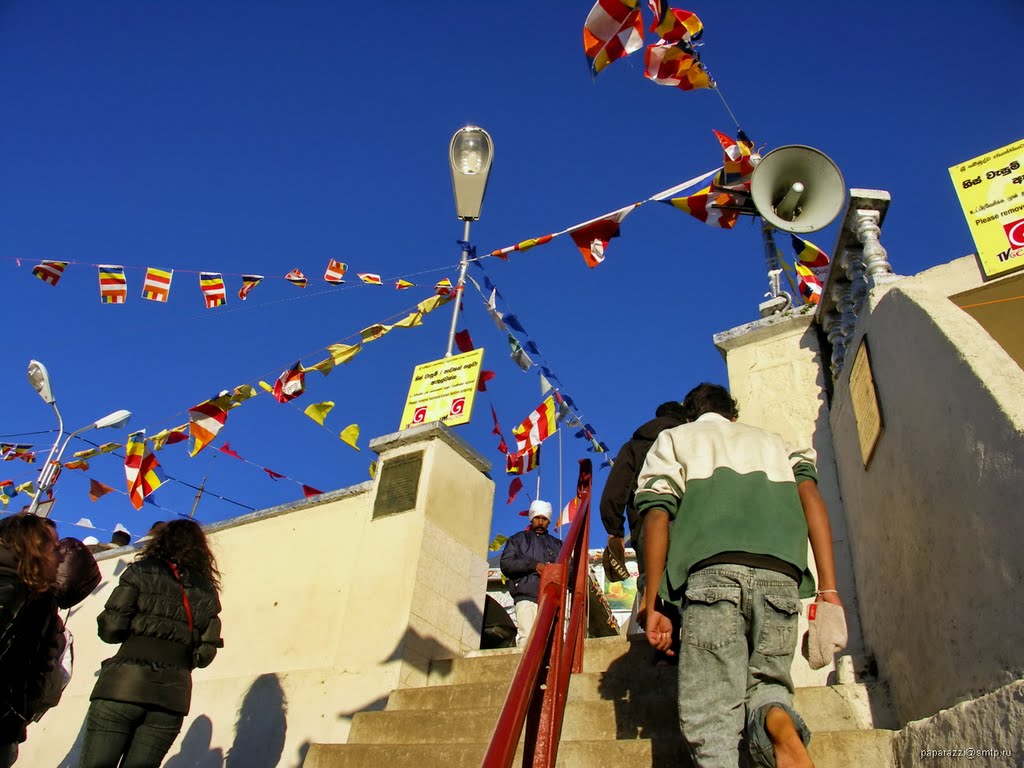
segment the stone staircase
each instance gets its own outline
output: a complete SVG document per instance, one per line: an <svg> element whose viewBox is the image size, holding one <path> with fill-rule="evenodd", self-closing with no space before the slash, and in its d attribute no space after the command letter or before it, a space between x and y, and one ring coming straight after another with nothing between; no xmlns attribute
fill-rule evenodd
<svg viewBox="0 0 1024 768"><path fill-rule="evenodd" d="M302 768L379 768L397 766L424 768L475 768L479 766L520 656L515 650L482 651L468 657L432 662L426 687L395 689L383 711L365 711L354 716L347 744L312 744ZM676 716L676 669L656 669L651 662L651 650L642 639L632 642L617 637L586 641L583 674L572 675L557 764L564 768L602 768L606 766L690 766L681 742ZM795 705L813 732L810 752L817 768L894 768L893 731L878 728L891 723L884 690L867 683L798 689Z"/></svg>

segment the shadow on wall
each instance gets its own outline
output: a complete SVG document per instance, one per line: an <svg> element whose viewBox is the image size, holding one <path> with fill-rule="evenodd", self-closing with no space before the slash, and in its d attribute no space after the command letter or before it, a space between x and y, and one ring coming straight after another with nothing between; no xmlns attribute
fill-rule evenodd
<svg viewBox="0 0 1024 768"><path fill-rule="evenodd" d="M223 768L223 753L221 749L212 747L212 723L209 717L205 715L201 715L192 722L181 743L179 752L164 763L165 768Z"/></svg>
<svg viewBox="0 0 1024 768"><path fill-rule="evenodd" d="M224 764L225 768L272 768L278 764L283 752L287 728L287 700L276 674L271 673L259 676L250 687L243 700L235 727L235 737Z"/></svg>

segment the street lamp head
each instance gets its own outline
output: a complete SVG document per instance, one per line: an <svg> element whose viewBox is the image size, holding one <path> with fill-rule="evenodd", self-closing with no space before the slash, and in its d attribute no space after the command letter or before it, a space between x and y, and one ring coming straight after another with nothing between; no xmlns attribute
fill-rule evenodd
<svg viewBox="0 0 1024 768"><path fill-rule="evenodd" d="M474 126L466 126L455 133L451 141L449 159L458 218L465 221L474 221L480 219L480 213L494 153L491 138L484 129Z"/></svg>
<svg viewBox="0 0 1024 768"><path fill-rule="evenodd" d="M43 364L35 360L30 360L27 372L27 377L29 382L46 404L53 404L55 400L51 390L47 369Z"/></svg>
<svg viewBox="0 0 1024 768"><path fill-rule="evenodd" d="M132 415L130 411L122 409L109 414L93 423L93 428L99 429L111 427L114 428L120 428L126 425Z"/></svg>

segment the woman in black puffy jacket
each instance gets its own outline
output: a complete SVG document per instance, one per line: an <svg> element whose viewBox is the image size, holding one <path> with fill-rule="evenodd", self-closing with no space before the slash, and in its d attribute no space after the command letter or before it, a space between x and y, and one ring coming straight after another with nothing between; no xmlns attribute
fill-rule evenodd
<svg viewBox="0 0 1024 768"><path fill-rule="evenodd" d="M178 734L191 701L191 669L209 666L222 642L220 636L219 572L201 527L192 520L170 521L160 528L123 575L98 618L99 636L105 642L122 644L114 656L104 661L91 697L79 768L146 768L159 766Z"/></svg>

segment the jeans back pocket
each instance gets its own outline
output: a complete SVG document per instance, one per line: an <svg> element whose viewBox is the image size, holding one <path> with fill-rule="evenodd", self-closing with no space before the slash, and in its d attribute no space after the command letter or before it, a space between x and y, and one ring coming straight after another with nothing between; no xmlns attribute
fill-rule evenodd
<svg viewBox="0 0 1024 768"><path fill-rule="evenodd" d="M739 587L710 586L690 588L686 590L686 601L683 610L681 640L692 646L709 650L714 650L744 639L743 621L740 611L741 591Z"/></svg>
<svg viewBox="0 0 1024 768"><path fill-rule="evenodd" d="M764 656L783 656L794 652L801 605L798 597L765 593L761 629L755 651Z"/></svg>

